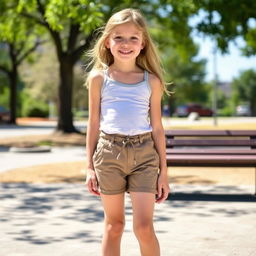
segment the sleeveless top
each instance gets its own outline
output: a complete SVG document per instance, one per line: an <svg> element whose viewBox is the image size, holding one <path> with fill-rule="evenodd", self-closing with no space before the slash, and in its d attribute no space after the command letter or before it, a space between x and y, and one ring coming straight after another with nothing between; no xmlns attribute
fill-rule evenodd
<svg viewBox="0 0 256 256"><path fill-rule="evenodd" d="M148 72L144 70L144 80L140 82L134 84L130 84L119 82L109 77L106 69L104 72L104 80L101 91L101 106L100 129L106 133L111 134L136 135L152 131L149 119L149 106L150 102L151 90L148 80Z"/></svg>

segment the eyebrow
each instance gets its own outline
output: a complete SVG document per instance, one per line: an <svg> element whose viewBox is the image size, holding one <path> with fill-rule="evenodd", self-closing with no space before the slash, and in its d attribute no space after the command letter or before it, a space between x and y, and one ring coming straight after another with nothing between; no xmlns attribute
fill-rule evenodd
<svg viewBox="0 0 256 256"><path fill-rule="evenodd" d="M115 35L120 35L121 34L122 36L123 32L122 32L117 31L112 33ZM139 37L140 33L139 32L135 32L131 34L134 35L138 35Z"/></svg>

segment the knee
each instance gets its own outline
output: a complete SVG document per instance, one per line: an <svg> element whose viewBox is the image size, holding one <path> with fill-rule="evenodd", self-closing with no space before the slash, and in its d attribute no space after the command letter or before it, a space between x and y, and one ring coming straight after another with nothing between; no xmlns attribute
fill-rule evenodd
<svg viewBox="0 0 256 256"><path fill-rule="evenodd" d="M109 223L111 222L106 223L106 230L108 234L109 235L113 237L116 237L121 236L124 230L125 223L122 221L115 221L117 222L113 222Z"/></svg>
<svg viewBox="0 0 256 256"><path fill-rule="evenodd" d="M154 231L153 224L150 222L144 222L134 225L134 232L137 238L142 241L148 241L152 239L152 236L154 236Z"/></svg>

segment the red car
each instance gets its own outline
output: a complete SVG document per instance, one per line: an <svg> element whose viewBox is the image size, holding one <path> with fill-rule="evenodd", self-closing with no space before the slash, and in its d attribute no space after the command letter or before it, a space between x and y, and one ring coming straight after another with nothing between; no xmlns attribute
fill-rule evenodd
<svg viewBox="0 0 256 256"><path fill-rule="evenodd" d="M182 105L177 107L175 111L175 114L180 117L187 117L190 113L195 112L199 114L199 116L211 116L213 115L213 111L209 108L201 106L203 105L197 104L188 104L186 105Z"/></svg>
<svg viewBox="0 0 256 256"><path fill-rule="evenodd" d="M10 119L10 112L7 110L2 106L0 106L0 122L8 122Z"/></svg>

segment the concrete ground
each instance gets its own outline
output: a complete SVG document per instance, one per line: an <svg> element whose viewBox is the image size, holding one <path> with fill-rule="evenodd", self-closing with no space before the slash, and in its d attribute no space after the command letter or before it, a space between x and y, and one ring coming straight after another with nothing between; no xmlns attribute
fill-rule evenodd
<svg viewBox="0 0 256 256"><path fill-rule="evenodd" d="M38 165L42 164L64 162L85 161L86 157L85 147L76 146L68 147L52 147L51 152L43 153L24 153L10 152L7 147L0 147L0 173L13 169L26 167Z"/></svg>
<svg viewBox="0 0 256 256"><path fill-rule="evenodd" d="M0 232L0 256L44 256L48 255L61 256L85 256L89 255L100 256L100 243L102 235L103 221L103 214L100 199L89 194L83 184L41 184L1 183L0 188L1 207L0 216L1 227ZM156 205L155 214L155 227L160 243L162 256L254 256L256 251L256 217L256 198L247 194L252 192L253 188L249 186L223 186L175 185L169 198L165 203ZM127 194L126 201L126 226L122 241L122 256L140 256L139 247L132 231L132 213L130 200Z"/></svg>

